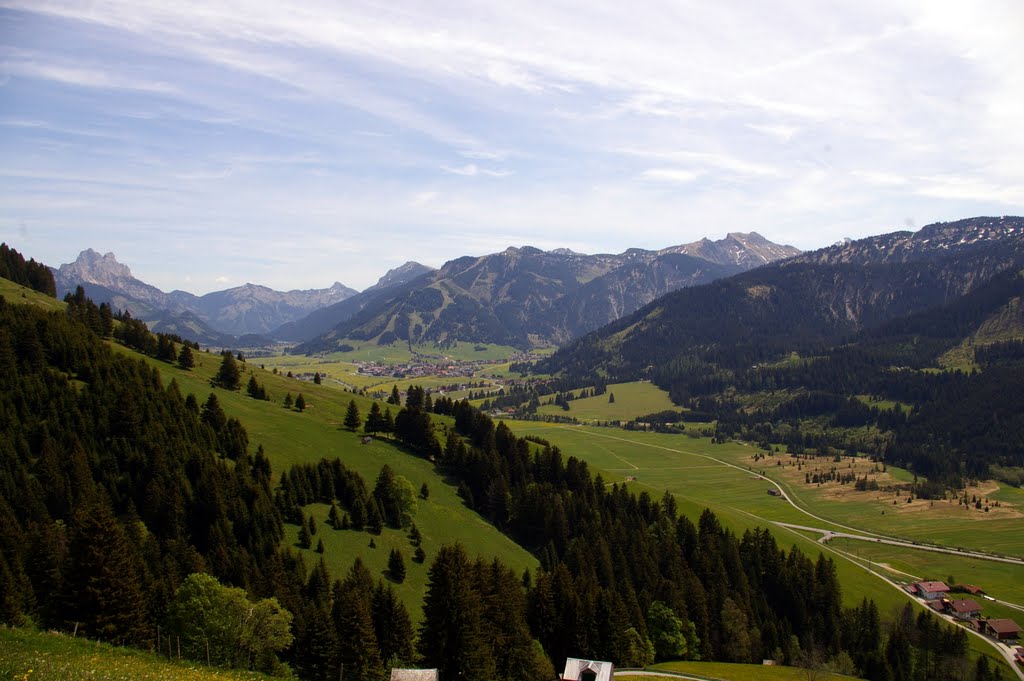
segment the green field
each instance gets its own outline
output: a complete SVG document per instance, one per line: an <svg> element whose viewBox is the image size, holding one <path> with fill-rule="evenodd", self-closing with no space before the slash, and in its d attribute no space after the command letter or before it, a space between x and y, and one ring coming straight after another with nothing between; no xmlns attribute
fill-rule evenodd
<svg viewBox="0 0 1024 681"><path fill-rule="evenodd" d="M49 310L61 310L66 307L64 302L51 297L6 279L0 277L0 296L2 296L12 303L30 303Z"/></svg>
<svg viewBox="0 0 1024 681"><path fill-rule="evenodd" d="M246 383L251 371L271 394L271 402L252 399L243 392L210 388L209 382L222 361L218 354L196 353L196 368L187 372L151 358L143 358L161 371L165 383L176 379L183 394L194 393L201 405L213 391L227 414L240 419L249 434L251 451L262 443L276 475L293 464L340 458L346 466L360 473L371 490L384 463L413 483L415 490L425 481L430 491L429 500L418 500L418 509L413 518L422 535L422 545L428 558L424 566L412 562L413 548L403 532L387 529L379 536L353 531L336 531L326 525L327 506L310 506L320 526L316 538L322 538L326 549L323 557L332 575L343 576L357 555L375 575L383 577L390 547L400 548L406 560L407 580L395 587L414 620L420 619L426 569L438 549L446 543L461 542L473 556L498 557L517 573L537 565L536 559L466 507L455 489L440 476L429 461L410 454L391 440L378 438L365 445L361 443L362 433L352 433L340 427L347 405L354 399L364 417L373 401L328 385L319 385L259 369L259 359L247 361L241 382ZM301 392L309 405L303 413L283 408L282 401L286 393L296 396ZM305 550L309 566L321 558L314 550ZM291 542L296 541L298 526L286 526ZM139 354L113 343L120 352L141 358ZM368 547L372 536L378 547Z"/></svg>
<svg viewBox="0 0 1024 681"><path fill-rule="evenodd" d="M70 681L87 678L98 681L234 681L268 679L271 677L251 672L221 670L186 661L169 661L164 657L130 648L123 648L58 634L0 627L0 678L15 681Z"/></svg>
<svg viewBox="0 0 1024 681"><path fill-rule="evenodd" d="M556 405L543 405L538 410L538 414L574 417L581 421L627 421L639 416L677 408L670 400L667 393L648 381L633 382L609 385L606 394L569 401L570 409L567 411ZM614 403L609 401L612 394L616 398Z"/></svg>
<svg viewBox="0 0 1024 681"><path fill-rule="evenodd" d="M738 664L714 662L688 662L670 662L655 665L647 669L676 672L680 672L713 679L721 679L725 681L804 681L807 677L807 670L801 668L773 665ZM851 677L820 671L815 678L819 681L837 681ZM614 675L616 679L633 678L639 681L646 677L629 677L628 672Z"/></svg>

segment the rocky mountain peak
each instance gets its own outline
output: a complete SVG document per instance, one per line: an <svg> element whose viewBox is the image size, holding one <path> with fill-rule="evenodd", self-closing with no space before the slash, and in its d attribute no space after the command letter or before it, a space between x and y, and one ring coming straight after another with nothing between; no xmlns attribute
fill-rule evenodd
<svg viewBox="0 0 1024 681"><path fill-rule="evenodd" d="M122 281L134 279L128 266L118 262L114 253L110 252L102 255L90 248L81 252L75 262L61 265L57 272L61 277L111 287Z"/></svg>

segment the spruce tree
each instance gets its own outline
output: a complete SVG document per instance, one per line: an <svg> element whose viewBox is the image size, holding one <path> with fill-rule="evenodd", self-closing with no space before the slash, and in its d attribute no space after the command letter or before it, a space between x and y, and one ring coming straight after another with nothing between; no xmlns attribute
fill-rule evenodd
<svg viewBox="0 0 1024 681"><path fill-rule="evenodd" d="M313 383L317 385L321 385L322 381L321 377L319 373L320 372L315 372L313 379Z"/></svg>
<svg viewBox="0 0 1024 681"><path fill-rule="evenodd" d="M186 342L182 347L178 355L178 364L181 369L186 370L190 370L195 366L195 362L192 350Z"/></svg>
<svg viewBox="0 0 1024 681"><path fill-rule="evenodd" d="M227 350L223 355L222 361L217 374L214 380L215 385L227 390L236 390L240 388L240 383L241 373L237 363L233 355Z"/></svg>
<svg viewBox="0 0 1024 681"><path fill-rule="evenodd" d="M405 607L396 595L392 586L379 580L373 594L371 607L373 623L381 658L387 666L404 666L414 661L414 652L413 647L414 633L410 617Z"/></svg>
<svg viewBox="0 0 1024 681"><path fill-rule="evenodd" d="M419 629L418 647L424 666L439 669L443 679L459 678L465 681L491 681L496 675L495 664L484 633L481 599L475 589L473 569L461 544L443 546L429 569L427 590L423 606L424 616Z"/></svg>
<svg viewBox="0 0 1024 681"><path fill-rule="evenodd" d="M406 568L402 555L397 549L393 548L390 552L388 562L388 571L392 579L398 583L403 583L406 575Z"/></svg>
<svg viewBox="0 0 1024 681"><path fill-rule="evenodd" d="M284 398L283 402L283 406L287 409L291 409L293 403L293 399L289 391Z"/></svg>
<svg viewBox="0 0 1024 681"><path fill-rule="evenodd" d="M142 590L141 569L138 557L106 501L99 499L80 508L71 522L69 555L71 559L65 582L64 617L69 627L78 622L89 637L119 644L134 644L149 640L150 636L146 626L146 605Z"/></svg>
<svg viewBox="0 0 1024 681"><path fill-rule="evenodd" d="M306 407L306 402L304 398L302 393L300 393L295 399L294 405L296 410L302 413Z"/></svg>
<svg viewBox="0 0 1024 681"><path fill-rule="evenodd" d="M350 400L344 417L343 424L346 428L353 432L354 432L360 428L362 424L362 420L357 406L354 400Z"/></svg>
<svg viewBox="0 0 1024 681"><path fill-rule="evenodd" d="M364 432L371 434L375 434L382 430L382 424L383 416L379 405L377 402L373 402L364 424Z"/></svg>

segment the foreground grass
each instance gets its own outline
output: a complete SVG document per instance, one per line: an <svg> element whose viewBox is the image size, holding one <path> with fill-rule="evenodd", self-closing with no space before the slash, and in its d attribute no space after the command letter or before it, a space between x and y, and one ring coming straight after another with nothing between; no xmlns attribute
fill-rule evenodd
<svg viewBox="0 0 1024 681"><path fill-rule="evenodd" d="M193 681L199 679L217 681L241 681L270 679L264 675L251 672L231 671L205 667L193 662L183 661L170 662L152 653L74 638L65 635L18 629L0 628L0 678L21 681L75 681L82 679L101 681Z"/></svg>

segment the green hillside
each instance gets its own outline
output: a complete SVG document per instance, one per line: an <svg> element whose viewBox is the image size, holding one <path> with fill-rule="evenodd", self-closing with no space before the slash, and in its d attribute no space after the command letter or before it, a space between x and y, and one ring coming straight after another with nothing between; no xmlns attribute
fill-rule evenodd
<svg viewBox="0 0 1024 681"><path fill-rule="evenodd" d="M202 666L190 661L170 661L165 657L130 648L119 647L66 635L0 627L0 678L21 681L70 681L86 678L97 681L194 681L254 681L271 678L254 672L231 671Z"/></svg>
<svg viewBox="0 0 1024 681"><path fill-rule="evenodd" d="M142 355L113 342L115 350L143 359L159 369L165 383L176 380L183 394L193 393L201 404L212 391L227 414L240 420L249 434L251 450L261 444L272 465L274 480L289 466L339 457L345 466L358 472L371 490L383 464L410 481L417 491L425 483L430 491L428 499L418 499L413 521L422 534L422 545L427 557L423 565L411 561L414 550L405 531L386 528L380 536L353 530L335 531L326 524L328 506L315 505L305 510L313 514L320 529L314 539L322 539L325 547L323 557L329 570L338 577L344 574L358 556L374 575L384 577L390 548L397 548L406 559L407 580L394 586L415 622L422 616L422 600L426 583L426 571L434 554L442 545L460 541L473 556L496 557L518 572L536 567L536 559L463 504L454 487L435 471L432 463L405 450L401 445L382 437L362 445L363 433L352 433L341 426L349 400L355 401L362 415L367 414L373 401L328 385L319 385L260 368L258 359L244 362L243 386L251 375L269 391L270 401L255 400L242 391L229 391L209 386L221 362L220 355L196 352L196 365L191 371ZM283 407L282 401L289 392L293 398L301 393L308 404L303 413ZM290 542L297 541L298 526L286 526ZM313 550L303 550L310 565L321 557ZM377 548L369 547L372 538ZM445 424L444 417L434 417Z"/></svg>

